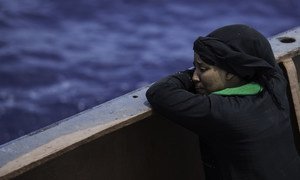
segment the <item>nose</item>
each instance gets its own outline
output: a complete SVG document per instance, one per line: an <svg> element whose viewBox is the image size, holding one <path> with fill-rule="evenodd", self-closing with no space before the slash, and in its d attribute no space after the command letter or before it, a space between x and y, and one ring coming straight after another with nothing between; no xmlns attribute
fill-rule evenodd
<svg viewBox="0 0 300 180"><path fill-rule="evenodd" d="M196 69L193 73L192 80L195 82L199 82L200 80L198 75L196 71Z"/></svg>

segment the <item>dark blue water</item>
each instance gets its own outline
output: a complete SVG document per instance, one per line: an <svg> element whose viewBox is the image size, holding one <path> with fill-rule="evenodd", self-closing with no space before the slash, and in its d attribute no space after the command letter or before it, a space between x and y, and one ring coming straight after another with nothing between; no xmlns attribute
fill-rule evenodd
<svg viewBox="0 0 300 180"><path fill-rule="evenodd" d="M236 23L244 23L254 27L267 36L273 35L299 25L300 19L300 0L253 0L249 1L193 0L113 0L0 0L0 136L0 144L8 141L75 114L152 82L168 74L192 66L192 44L197 35L204 35L216 28L224 25Z"/></svg>

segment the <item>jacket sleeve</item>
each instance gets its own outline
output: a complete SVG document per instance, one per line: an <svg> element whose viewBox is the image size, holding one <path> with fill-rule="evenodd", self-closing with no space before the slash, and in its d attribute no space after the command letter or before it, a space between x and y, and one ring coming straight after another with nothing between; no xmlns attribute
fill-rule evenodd
<svg viewBox="0 0 300 180"><path fill-rule="evenodd" d="M209 96L203 95L193 94L193 83L191 79L191 70L186 71L182 72L166 77L155 83L146 91L146 96L153 109L157 112L171 120L176 122L188 128L196 125L200 125L204 123L207 123L206 120L210 113L211 105ZM203 119L203 121L200 120Z"/></svg>

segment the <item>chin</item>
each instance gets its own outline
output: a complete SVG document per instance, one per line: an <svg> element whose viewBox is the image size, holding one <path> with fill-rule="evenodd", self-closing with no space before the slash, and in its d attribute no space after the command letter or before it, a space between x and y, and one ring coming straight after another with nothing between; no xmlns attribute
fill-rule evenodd
<svg viewBox="0 0 300 180"><path fill-rule="evenodd" d="M202 89L197 89L196 91L196 95L197 94L205 95L209 93L205 90L203 89Z"/></svg>

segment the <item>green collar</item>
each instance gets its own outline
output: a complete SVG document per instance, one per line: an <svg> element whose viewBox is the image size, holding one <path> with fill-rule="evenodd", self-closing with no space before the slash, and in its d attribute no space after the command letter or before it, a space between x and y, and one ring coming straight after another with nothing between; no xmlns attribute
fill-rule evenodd
<svg viewBox="0 0 300 180"><path fill-rule="evenodd" d="M231 88L227 88L222 90L213 92L212 94L221 95L253 95L257 94L263 90L263 89L260 84L254 83L250 83L237 87Z"/></svg>

